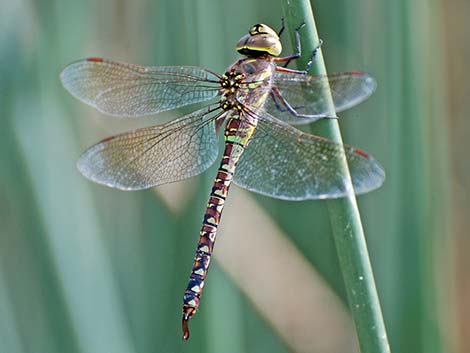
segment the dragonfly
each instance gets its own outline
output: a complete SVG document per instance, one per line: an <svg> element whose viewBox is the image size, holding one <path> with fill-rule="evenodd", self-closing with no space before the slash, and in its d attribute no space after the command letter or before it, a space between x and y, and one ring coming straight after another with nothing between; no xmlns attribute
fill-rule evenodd
<svg viewBox="0 0 470 353"><path fill-rule="evenodd" d="M189 339L188 323L198 310L223 209L232 183L251 191L279 199L290 200L324 199L346 197L352 190L358 195L381 187L385 177L384 169L372 156L357 148L338 144L330 140L303 132L294 126L310 123L322 118L331 118L325 91L330 91L336 112L340 112L359 104L370 96L376 88L376 81L367 73L354 71L329 75L310 76L305 72L287 68L287 64L300 56L300 40L297 32L298 52L281 58L282 46L279 34L266 24L256 24L236 43L236 49L243 57L231 65L223 75L204 68L192 66L162 66L146 67L95 57L73 62L62 71L60 78L64 87L75 97L103 113L119 117L143 117L197 103L209 101L205 106L167 123L134 130L106 138L86 150L77 161L78 170L87 178L97 183L123 190L140 190L178 181L200 174L211 166L218 157L218 132L223 129L225 146L203 219L191 274L183 298L182 321L183 339ZM349 167L350 179L338 167L337 160L346 158Z"/></svg>

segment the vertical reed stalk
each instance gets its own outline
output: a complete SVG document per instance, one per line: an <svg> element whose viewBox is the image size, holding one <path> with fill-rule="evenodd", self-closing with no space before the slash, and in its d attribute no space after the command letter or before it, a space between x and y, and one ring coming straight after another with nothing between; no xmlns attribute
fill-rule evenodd
<svg viewBox="0 0 470 353"><path fill-rule="evenodd" d="M356 328L361 353L388 353L390 350L372 271L357 203L354 195L351 194L344 198L327 201L331 224L340 264L347 292L350 309ZM294 29L304 22L305 25L301 30L302 56L298 61L299 68L304 68L319 40L310 3L306 0L283 0L283 13L294 44ZM315 124L315 132L336 142L343 144L337 120L326 119ZM320 49L310 70L310 74L326 74L326 69ZM338 159L338 167L350 179L348 167L344 161ZM331 92L325 91L325 97L330 100L330 113L335 113Z"/></svg>

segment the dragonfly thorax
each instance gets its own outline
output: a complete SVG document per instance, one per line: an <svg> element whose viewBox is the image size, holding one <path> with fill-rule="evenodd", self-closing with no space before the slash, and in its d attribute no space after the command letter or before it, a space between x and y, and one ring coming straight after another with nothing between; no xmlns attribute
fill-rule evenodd
<svg viewBox="0 0 470 353"><path fill-rule="evenodd" d="M225 111L232 110L240 111L247 110L255 111L262 107L270 91L272 83L272 77L276 66L268 56L264 58L260 57L255 58L251 57L247 57L239 60L230 66L222 77L220 84L222 88L220 102L221 106Z"/></svg>
<svg viewBox="0 0 470 353"><path fill-rule="evenodd" d="M255 111L263 106L271 89L273 73L275 69L275 64L267 58L252 58L248 57L239 60L229 67L223 76L221 82L222 89L221 92L222 97L220 101L221 107L225 110L238 110L236 111L249 110Z"/></svg>
<svg viewBox="0 0 470 353"><path fill-rule="evenodd" d="M241 111L242 107L241 103L237 99L237 94L244 79L245 75L234 70L230 70L225 73L222 77L221 84L222 89L223 87L222 94L221 101L220 101L222 109L226 111L231 110L236 110Z"/></svg>

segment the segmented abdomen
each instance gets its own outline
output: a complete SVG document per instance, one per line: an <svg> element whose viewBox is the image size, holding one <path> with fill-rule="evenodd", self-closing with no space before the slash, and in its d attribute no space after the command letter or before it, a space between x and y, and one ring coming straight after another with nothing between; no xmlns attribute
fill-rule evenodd
<svg viewBox="0 0 470 353"><path fill-rule="evenodd" d="M236 116L231 118L227 124L225 131L225 137L226 141L224 153L214 183L204 217L192 270L187 288L185 291L183 301L183 339L187 340L189 336L188 321L198 310L201 295L203 290L205 278L206 278L216 237L217 228L219 224L225 201L229 188L231 184L237 163L246 146L254 133L256 125L247 120L241 120Z"/></svg>

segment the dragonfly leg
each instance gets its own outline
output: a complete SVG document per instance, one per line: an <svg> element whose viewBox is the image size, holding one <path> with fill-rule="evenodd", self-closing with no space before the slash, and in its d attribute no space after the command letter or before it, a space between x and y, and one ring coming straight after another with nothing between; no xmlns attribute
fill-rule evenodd
<svg viewBox="0 0 470 353"><path fill-rule="evenodd" d="M294 60L300 58L301 54L301 46L299 30L306 24L302 23L299 27L295 29L296 43L296 52L293 54L280 58L275 58L274 61L279 62L284 62L284 63L283 67L286 68L292 60ZM282 28L283 32L284 28Z"/></svg>
<svg viewBox="0 0 470 353"><path fill-rule="evenodd" d="M299 116L299 115L296 111L285 99L282 95L278 88L275 86L273 86L270 93L272 97L277 109L282 112L288 111L290 113L295 116Z"/></svg>
<svg viewBox="0 0 470 353"><path fill-rule="evenodd" d="M285 18L283 17L281 17L281 28L278 33L278 37L280 38L285 29ZM305 26L305 22L302 23L302 24L295 29L295 31L299 31L301 28Z"/></svg>
<svg viewBox="0 0 470 353"><path fill-rule="evenodd" d="M278 98L277 94L276 94L272 91L271 90L270 95L277 109L282 112L284 112L288 109L286 109L281 106L281 102L279 102L279 98ZM276 87L277 91L279 90Z"/></svg>
<svg viewBox="0 0 470 353"><path fill-rule="evenodd" d="M287 69L287 67L291 61L300 58L302 54L300 36L300 29L305 26L305 22L304 22L295 29L296 43L296 53L289 55L285 57L277 58L274 59L275 62L284 62L282 68ZM318 45L314 49L306 65L306 70L292 70L296 73L301 73L306 74L310 69L312 65L314 60L323 44L323 40L320 39ZM284 23L284 18L282 18L282 27L279 32L278 37L283 32L285 28ZM280 71L285 71L281 69Z"/></svg>
<svg viewBox="0 0 470 353"><path fill-rule="evenodd" d="M307 71L301 70L297 70L284 67L280 66L276 66L276 71L290 73L305 75L309 74L308 73Z"/></svg>
<svg viewBox="0 0 470 353"><path fill-rule="evenodd" d="M284 98L278 88L274 84L270 93L272 98L277 109L282 112L288 111L289 113L298 118L302 118L309 119L309 122L313 122L317 120L325 118L330 119L336 119L336 116L318 116L298 113L296 109L300 109L304 107L301 106L293 108L288 101ZM314 120L311 118L318 118Z"/></svg>
<svg viewBox="0 0 470 353"><path fill-rule="evenodd" d="M281 28L278 33L278 37L280 38L285 29L285 21L284 17L281 17Z"/></svg>
<svg viewBox="0 0 470 353"><path fill-rule="evenodd" d="M307 61L306 70L304 71L309 71L317 55L319 50L322 46L323 44L323 40L321 39L319 39L319 43L318 44L314 49L310 58L308 62Z"/></svg>

